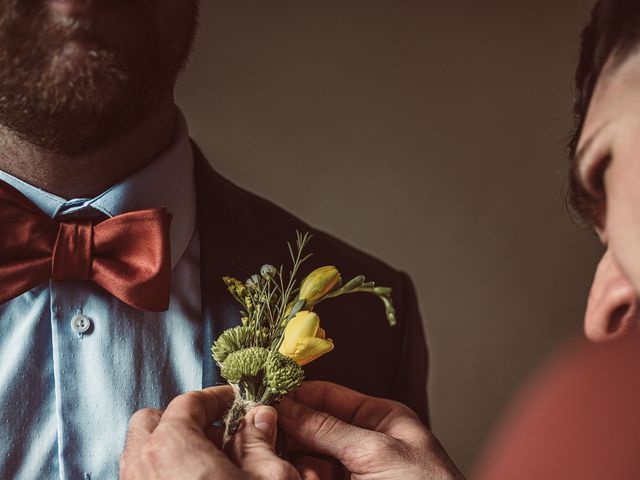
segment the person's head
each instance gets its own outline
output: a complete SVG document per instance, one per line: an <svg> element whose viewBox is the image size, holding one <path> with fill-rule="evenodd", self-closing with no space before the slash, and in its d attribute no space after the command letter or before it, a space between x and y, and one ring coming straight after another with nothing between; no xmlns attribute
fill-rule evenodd
<svg viewBox="0 0 640 480"><path fill-rule="evenodd" d="M576 75L575 118L575 131L570 144L570 198L574 209L596 228L607 249L596 272L585 317L585 331L592 340L612 339L640 330L640 304L637 299L640 291L640 3L636 0L599 0L592 11L590 22L583 31L580 57Z"/></svg>
<svg viewBox="0 0 640 480"><path fill-rule="evenodd" d="M97 150L140 122L161 104L171 100L175 80L186 62L196 29L199 0L0 0L0 125L28 142L53 152L74 155Z"/></svg>

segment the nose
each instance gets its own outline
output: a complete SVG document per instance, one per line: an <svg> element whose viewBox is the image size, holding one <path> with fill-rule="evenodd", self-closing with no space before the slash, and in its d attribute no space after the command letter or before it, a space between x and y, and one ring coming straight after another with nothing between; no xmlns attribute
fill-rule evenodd
<svg viewBox="0 0 640 480"><path fill-rule="evenodd" d="M630 283L620 270L611 252L608 249L599 262L590 291L584 323L585 334L591 340L597 342L611 340L628 335L637 331L640 323L640 304L637 294Z"/></svg>

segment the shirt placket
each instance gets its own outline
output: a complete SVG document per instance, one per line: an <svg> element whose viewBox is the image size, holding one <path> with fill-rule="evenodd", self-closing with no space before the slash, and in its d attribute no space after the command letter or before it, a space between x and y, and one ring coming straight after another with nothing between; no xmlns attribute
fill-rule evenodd
<svg viewBox="0 0 640 480"><path fill-rule="evenodd" d="M100 367L96 363L96 350L101 340L100 318L94 294L92 301L86 301L92 298L91 286L82 281L72 280L50 281L51 301L51 322L54 365L54 375L58 424L58 456L61 479L74 479L91 480L93 471L93 454L86 434L99 425L92 425L101 412L97 411L92 400L91 378L95 369Z"/></svg>

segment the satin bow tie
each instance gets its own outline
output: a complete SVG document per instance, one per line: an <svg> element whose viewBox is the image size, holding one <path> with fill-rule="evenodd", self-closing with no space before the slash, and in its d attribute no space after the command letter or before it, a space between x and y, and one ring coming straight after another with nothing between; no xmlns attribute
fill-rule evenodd
<svg viewBox="0 0 640 480"><path fill-rule="evenodd" d="M165 311L169 304L171 267L170 262L169 229L172 216L163 208L140 210L115 216L94 225L90 221L69 222L52 220L16 189L0 180L0 304L5 302L51 279L56 280L74 279L91 280L119 299L137 309L149 311Z"/></svg>

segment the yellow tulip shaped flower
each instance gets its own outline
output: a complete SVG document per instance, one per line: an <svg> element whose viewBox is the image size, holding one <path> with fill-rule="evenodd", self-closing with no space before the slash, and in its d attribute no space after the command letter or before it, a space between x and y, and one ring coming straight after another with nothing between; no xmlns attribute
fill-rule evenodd
<svg viewBox="0 0 640 480"><path fill-rule="evenodd" d="M300 311L289 321L285 329L283 341L278 351L283 355L291 358L302 366L320 357L334 348L333 341L326 338L324 330L319 327L320 320L317 314L309 311Z"/></svg>
<svg viewBox="0 0 640 480"><path fill-rule="evenodd" d="M323 266L310 273L303 281L300 288L299 298L312 305L321 300L325 295L333 290L339 283L341 279L339 271L333 266Z"/></svg>

